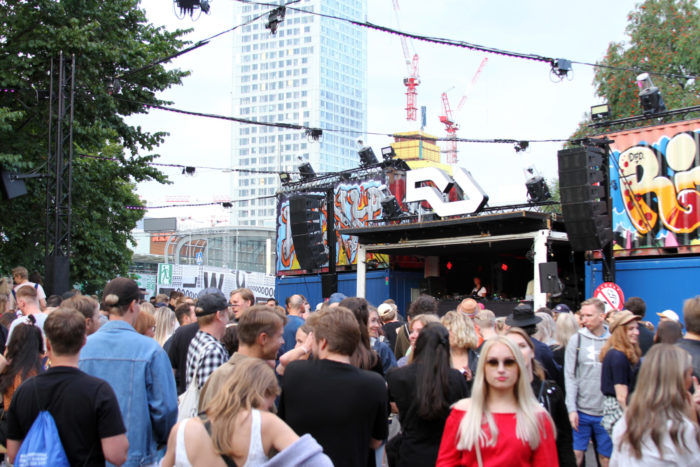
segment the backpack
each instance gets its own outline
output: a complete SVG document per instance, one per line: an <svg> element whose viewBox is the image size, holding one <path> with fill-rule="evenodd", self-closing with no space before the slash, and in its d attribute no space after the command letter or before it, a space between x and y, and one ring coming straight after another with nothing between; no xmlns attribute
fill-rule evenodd
<svg viewBox="0 0 700 467"><path fill-rule="evenodd" d="M46 410L41 410L22 443L16 456L14 466L19 467L38 467L42 466L69 467L70 465L60 439L54 419L50 413Z"/></svg>

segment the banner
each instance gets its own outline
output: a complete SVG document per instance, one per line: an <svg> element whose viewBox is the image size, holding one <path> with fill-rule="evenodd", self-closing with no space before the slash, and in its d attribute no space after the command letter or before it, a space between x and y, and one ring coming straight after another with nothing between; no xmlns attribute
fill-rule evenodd
<svg viewBox="0 0 700 467"><path fill-rule="evenodd" d="M158 293L169 295L172 290L183 292L186 296L196 298L198 293L204 288L215 287L222 291L227 298L233 290L240 288L248 288L255 294L256 302L264 302L268 299L274 297L275 287L275 276L257 272L250 272L207 266L175 264L166 264L162 263L158 265L157 286Z"/></svg>

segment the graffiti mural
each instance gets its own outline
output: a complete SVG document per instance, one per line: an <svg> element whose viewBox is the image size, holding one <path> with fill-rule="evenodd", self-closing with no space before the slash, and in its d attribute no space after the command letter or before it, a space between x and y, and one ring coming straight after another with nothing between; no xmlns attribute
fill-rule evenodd
<svg viewBox="0 0 700 467"><path fill-rule="evenodd" d="M367 222L382 217L381 202L382 198L381 189L384 181L379 178L375 178L356 183L341 183L335 187L334 200L335 222L336 230L345 228L366 226ZM300 269L294 250L290 219L289 197L282 197L278 203L277 226L277 273ZM337 234L336 243L336 265L355 265L358 245L357 237ZM327 214L325 206L322 215L323 232L326 232L327 226L326 222ZM382 263L387 259L380 255L368 255L368 260L375 259Z"/></svg>
<svg viewBox="0 0 700 467"><path fill-rule="evenodd" d="M613 149L610 169L611 177L611 194L613 201L613 226L617 250L629 250L639 248L674 248L700 245L700 138L700 129L696 129L663 135L652 141L641 141L623 150Z"/></svg>

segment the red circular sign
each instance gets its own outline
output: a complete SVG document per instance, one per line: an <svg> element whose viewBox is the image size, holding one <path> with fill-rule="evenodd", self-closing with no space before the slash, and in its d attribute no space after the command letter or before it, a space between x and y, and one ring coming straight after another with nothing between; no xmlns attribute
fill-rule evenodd
<svg viewBox="0 0 700 467"><path fill-rule="evenodd" d="M622 310L624 303L624 294L621 288L616 284L612 282L604 282L597 287L594 292L594 297L602 299L606 306L606 310L614 309L617 310Z"/></svg>

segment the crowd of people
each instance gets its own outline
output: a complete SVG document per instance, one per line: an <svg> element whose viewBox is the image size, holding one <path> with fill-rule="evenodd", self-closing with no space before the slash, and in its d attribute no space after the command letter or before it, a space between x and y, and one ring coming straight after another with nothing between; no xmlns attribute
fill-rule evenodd
<svg viewBox="0 0 700 467"><path fill-rule="evenodd" d="M178 292L144 301L136 281L120 277L107 282L100 299L71 291L63 297L47 297L38 282L29 281L25 267L13 269L14 284L0 299L5 312L0 316L0 388L3 398L0 438L7 464L25 465L21 447L41 413L52 415L69 465L182 466L480 466L576 466L580 465L623 466L700 465L700 296L685 301L681 317L671 310L664 310L655 329L646 321L646 305L640 297L629 298L622 311L606 311L603 301L594 298L584 301L574 313L566 304L535 310L523 301L503 320L470 297L440 317L436 298L421 294L403 314L391 298L375 307L364 299L336 293L313 309L302 294L291 295L282 307L273 299L258 304L252 291L238 288L227 297L217 288L206 288L193 298Z"/></svg>

